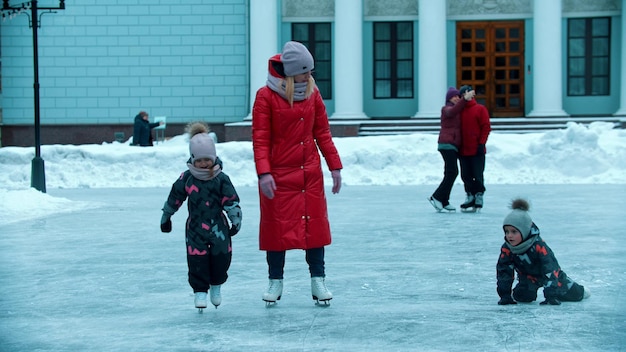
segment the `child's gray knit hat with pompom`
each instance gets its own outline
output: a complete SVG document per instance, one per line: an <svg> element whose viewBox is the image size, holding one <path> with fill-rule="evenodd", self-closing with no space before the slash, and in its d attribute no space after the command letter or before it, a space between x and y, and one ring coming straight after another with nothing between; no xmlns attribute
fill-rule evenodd
<svg viewBox="0 0 626 352"><path fill-rule="evenodd" d="M200 122L190 123L188 127L190 136L189 148L192 164L197 159L204 158L208 158L215 162L216 158L216 147L213 138L208 133L209 129L206 124Z"/></svg>
<svg viewBox="0 0 626 352"><path fill-rule="evenodd" d="M505 218L503 222L503 228L507 225L513 226L519 230L522 236L522 241L525 241L529 237L531 229L533 222L531 218L528 213L530 207L527 200L518 198L512 201L511 205L512 211Z"/></svg>

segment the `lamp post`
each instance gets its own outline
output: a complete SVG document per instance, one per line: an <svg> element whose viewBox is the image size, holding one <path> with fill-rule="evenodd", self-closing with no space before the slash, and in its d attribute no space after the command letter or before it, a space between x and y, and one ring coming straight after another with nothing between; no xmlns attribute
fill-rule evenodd
<svg viewBox="0 0 626 352"><path fill-rule="evenodd" d="M7 16L11 18L22 13L26 14L29 18L29 27L32 28L33 45L34 89L34 118L35 140L35 156L32 161L31 174L31 186L41 192L46 193L44 160L41 158L40 135L40 108L38 54L38 29L41 25L40 16L37 11L42 10L46 13L54 13L54 10L61 10L65 9L64 0L59 0L59 5L56 7L38 7L38 0L33 0L25 2L18 5L10 5L8 0L3 0L2 13L3 21ZM27 14L30 9L30 15Z"/></svg>

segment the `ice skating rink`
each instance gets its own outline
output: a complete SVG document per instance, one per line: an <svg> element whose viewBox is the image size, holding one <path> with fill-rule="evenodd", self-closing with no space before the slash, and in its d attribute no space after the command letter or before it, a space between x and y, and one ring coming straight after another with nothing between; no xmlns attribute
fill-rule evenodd
<svg viewBox="0 0 626 352"><path fill-rule="evenodd" d="M174 232L165 235L159 231L160 210L170 188L48 189L50 195L93 204L89 209L27 221L0 224L0 351L531 351L617 351L626 349L626 246L624 242L626 191L624 185L487 185L484 210L476 214L437 214L426 199L436 186L423 186L345 186L338 195L327 194L334 243L326 249L327 285L335 296L329 307L315 307L310 294L310 281L303 251L288 251L283 296L277 305L267 309L260 297L268 282L264 252L258 250L258 195L255 187L238 187L244 216L242 231L233 240L233 260L227 283L222 287L223 303L218 309L208 308L200 315L193 306L193 295L187 283L184 236L185 208L173 217ZM510 198L523 195L531 199L531 215L564 270L570 277L591 289L591 298L579 303L564 303L559 306L541 306L537 303L497 306L495 266L503 236L501 227ZM451 201L458 208L463 199L462 188L456 184Z"/></svg>

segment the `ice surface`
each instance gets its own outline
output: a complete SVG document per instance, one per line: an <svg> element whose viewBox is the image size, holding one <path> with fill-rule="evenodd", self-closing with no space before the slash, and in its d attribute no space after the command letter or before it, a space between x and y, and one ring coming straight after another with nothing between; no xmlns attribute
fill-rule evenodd
<svg viewBox="0 0 626 352"><path fill-rule="evenodd" d="M330 307L315 307L310 294L310 281L303 251L288 251L283 296L277 305L267 309L260 297L268 282L264 253L258 250L258 194L255 186L238 187L244 215L242 231L234 238L234 254L229 278L222 288L223 301L219 309L208 308L200 315L193 306L193 295L188 285L183 228L186 215L183 209L173 217L174 231L167 235L159 232L160 209L170 188L100 188L48 189L49 197L68 200L69 210L27 220L0 222L0 351L382 351L616 351L626 349L626 251L623 242L625 188L623 184L545 185L487 185L484 211L474 214L437 214L426 199L437 186L345 186L338 195L327 194L334 243L326 251L327 283L334 296ZM501 224L512 196L527 196L532 202L531 215L568 275L591 290L592 298L578 303L564 303L560 306L541 306L537 303L498 307L495 286L495 266L503 236ZM451 201L457 207L463 201L462 187L456 184Z"/></svg>

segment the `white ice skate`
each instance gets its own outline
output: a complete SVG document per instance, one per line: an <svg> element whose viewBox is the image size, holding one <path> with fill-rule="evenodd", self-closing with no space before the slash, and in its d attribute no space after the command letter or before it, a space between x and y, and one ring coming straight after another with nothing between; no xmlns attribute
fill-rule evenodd
<svg viewBox="0 0 626 352"><path fill-rule="evenodd" d="M261 298L266 302L266 307L270 306L277 303L277 301L281 299L283 288L283 279L270 279L268 287L266 291Z"/></svg>
<svg viewBox="0 0 626 352"><path fill-rule="evenodd" d="M195 300L194 298L195 307L198 308L199 313L203 313L203 309L207 307L207 293L205 292L195 292Z"/></svg>
<svg viewBox="0 0 626 352"><path fill-rule="evenodd" d="M211 303L215 306L216 310L217 308L221 303L222 299L220 289L221 289L221 285L214 285L210 287L210 295Z"/></svg>
<svg viewBox="0 0 626 352"><path fill-rule="evenodd" d="M442 202L431 196L432 197L427 198L428 200L431 204L436 210L437 212L441 212L443 209L444 208Z"/></svg>
<svg viewBox="0 0 626 352"><path fill-rule="evenodd" d="M445 206L442 205L444 204L432 196L428 198L427 199L436 210L438 212L448 213L451 212L456 212L456 208L449 204Z"/></svg>
<svg viewBox="0 0 626 352"><path fill-rule="evenodd" d="M443 207L444 212L445 211L450 212L456 212L456 208L450 204L449 204Z"/></svg>
<svg viewBox="0 0 626 352"><path fill-rule="evenodd" d="M311 277L311 283L312 297L316 302L319 306L320 301L325 305L330 305L330 301L332 298L332 294L327 288L325 284L325 279L322 277Z"/></svg>

